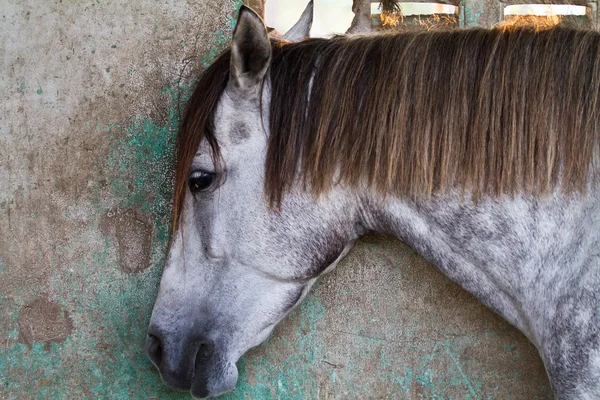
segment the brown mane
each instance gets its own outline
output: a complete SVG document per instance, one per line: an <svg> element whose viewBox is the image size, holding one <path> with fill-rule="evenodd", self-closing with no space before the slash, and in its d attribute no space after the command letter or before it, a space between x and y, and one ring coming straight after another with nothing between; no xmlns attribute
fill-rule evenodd
<svg viewBox="0 0 600 400"><path fill-rule="evenodd" d="M226 87L229 75L230 49L220 55L203 73L186 108L185 115L180 126L177 138L177 155L173 207L172 235L175 233L183 205L187 184L187 177L191 163L203 138L207 140L213 151L212 156L217 168L221 160L218 143L214 133L213 118L220 98Z"/></svg>
<svg viewBox="0 0 600 400"><path fill-rule="evenodd" d="M593 158L598 156L600 137L600 33L556 26L550 29L506 26L489 30L479 29L411 33L353 38L313 39L294 44L274 43L270 73L272 88L269 128L270 132L266 161L265 191L273 206L278 204L285 193L296 182L302 183L316 195L324 193L337 181L354 187L363 184L383 194L423 199L454 186L469 190L474 197L521 193L543 195L559 187L567 193L587 190ZM218 145L211 126L214 110L227 81L230 52L225 52L203 75L190 104L180 132L174 215L177 222L185 187L188 168L201 139L206 138L213 148L215 160L219 159Z"/></svg>

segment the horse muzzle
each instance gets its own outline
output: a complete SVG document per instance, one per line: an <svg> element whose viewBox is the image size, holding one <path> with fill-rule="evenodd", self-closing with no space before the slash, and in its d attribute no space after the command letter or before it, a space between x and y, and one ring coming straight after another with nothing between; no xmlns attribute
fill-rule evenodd
<svg viewBox="0 0 600 400"><path fill-rule="evenodd" d="M187 336L176 333L166 334L152 325L149 329L146 345L146 352L149 358L159 371L162 379L169 388L182 391L190 391L194 398L205 398L214 397L233 390L237 381L238 373L235 363L226 361L220 352L215 341L200 335Z"/></svg>

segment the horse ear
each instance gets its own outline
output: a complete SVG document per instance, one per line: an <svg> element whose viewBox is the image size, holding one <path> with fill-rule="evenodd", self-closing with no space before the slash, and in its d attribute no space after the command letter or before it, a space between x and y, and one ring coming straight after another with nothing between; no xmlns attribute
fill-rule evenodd
<svg viewBox="0 0 600 400"><path fill-rule="evenodd" d="M311 0L308 4L297 23L286 33L283 35L283 39L288 41L297 42L309 37L311 28L313 23L314 7L314 2L315 1Z"/></svg>
<svg viewBox="0 0 600 400"><path fill-rule="evenodd" d="M355 15L352 21L350 28L346 31L346 35L354 35L369 34L371 31L371 2L368 0L354 0L353 3L352 10Z"/></svg>
<svg viewBox="0 0 600 400"><path fill-rule="evenodd" d="M245 6L241 6L237 24L233 34L230 68L230 76L229 85L233 85L235 88L244 90L253 88L261 82L265 75L271 59L271 44L264 24L261 18L252 10Z"/></svg>

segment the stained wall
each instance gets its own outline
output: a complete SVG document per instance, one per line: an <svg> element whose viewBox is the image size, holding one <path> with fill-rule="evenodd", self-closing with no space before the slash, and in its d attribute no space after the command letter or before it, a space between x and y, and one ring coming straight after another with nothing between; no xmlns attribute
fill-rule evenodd
<svg viewBox="0 0 600 400"><path fill-rule="evenodd" d="M184 399L190 396L167 390L143 352L146 328L159 281L168 237L174 138L181 111L196 76L228 42L240 0L177 1L71 0L4 0L0 8L0 399L98 398L117 399ZM282 323L268 342L246 355L239 363L241 379L234 393L224 398L307 398L338 399L364 398L551 399L545 372L534 347L518 332L440 274L410 249L394 239L374 236L363 239L336 271L321 280L304 304ZM487 1L466 0L467 24L487 24L495 18Z"/></svg>

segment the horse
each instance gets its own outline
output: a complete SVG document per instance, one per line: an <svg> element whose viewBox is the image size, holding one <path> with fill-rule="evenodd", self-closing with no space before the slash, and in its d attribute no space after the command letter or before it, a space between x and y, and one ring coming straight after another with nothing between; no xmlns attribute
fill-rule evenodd
<svg viewBox="0 0 600 400"><path fill-rule="evenodd" d="M199 398L212 397L233 390L239 375L235 364L244 353L265 341L279 322L306 297L316 279L335 268L360 236L373 232L399 237L455 282L524 333L538 349L558 399L600 399L600 167L600 33L561 27L504 27L399 33L387 35L271 40L260 17L242 5L230 47L201 75L180 127L174 189L172 238L148 330L146 353L169 387L186 391Z"/></svg>

